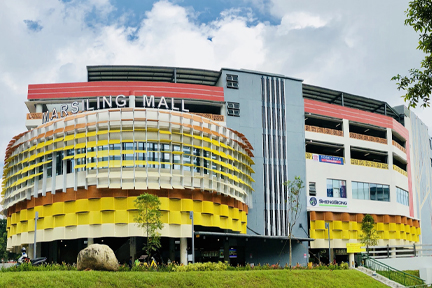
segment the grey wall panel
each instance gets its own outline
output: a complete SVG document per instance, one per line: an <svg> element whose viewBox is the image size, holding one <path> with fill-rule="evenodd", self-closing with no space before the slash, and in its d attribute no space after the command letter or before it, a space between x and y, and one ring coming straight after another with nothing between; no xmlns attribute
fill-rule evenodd
<svg viewBox="0 0 432 288"><path fill-rule="evenodd" d="M431 179L432 175L431 160L431 151L430 138L427 127L412 111L410 114L412 137L410 143L413 156L414 159L411 159L411 168L413 172L412 177L412 181L413 193L415 193L415 206L417 206L417 215L414 216L420 218L421 232L421 242L424 244L432 244L432 225L431 221L432 217L432 212Z"/></svg>
<svg viewBox="0 0 432 288"><path fill-rule="evenodd" d="M256 172L253 176L256 182L252 185L255 190L253 194L253 207L249 208L248 227L263 235L288 235L288 231L285 229L287 220L285 211L280 210L286 208L282 183L288 179L292 180L297 175L306 183L305 162L304 131L304 110L301 81L282 78L270 75L223 69L218 85L224 86L225 102L240 102L240 117L226 116L227 126L244 134L253 146L255 164L253 168ZM239 89L226 88L226 74L233 74L238 75ZM307 228L306 197L302 197L303 211L298 222ZM294 230L294 235L305 237L305 232L298 228L298 223ZM264 159L263 145L268 145L267 157ZM270 84L269 89L264 89L264 96L262 92L262 79L264 79L264 87ZM267 189L264 185L264 175L268 176ZM268 109L264 110L268 117L263 119L263 106ZM271 211L266 211L266 201ZM265 139L263 142L263 133L267 134ZM268 172L264 173L265 165Z"/></svg>

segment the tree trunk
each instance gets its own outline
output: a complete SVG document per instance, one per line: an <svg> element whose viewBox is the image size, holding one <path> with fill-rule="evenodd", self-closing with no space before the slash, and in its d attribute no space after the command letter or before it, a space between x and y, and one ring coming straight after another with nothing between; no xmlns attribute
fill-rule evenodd
<svg viewBox="0 0 432 288"><path fill-rule="evenodd" d="M149 221L148 216L148 212L146 207L146 214L147 218L146 216L147 220L146 218L147 221L146 220L147 227L146 232L147 236L147 240L146 251L148 256L147 258L147 262L150 257L149 248L149 234L148 227L149 223L148 222Z"/></svg>
<svg viewBox="0 0 432 288"><path fill-rule="evenodd" d="M290 249L289 254L290 252L289 257L289 266L291 270L292 264L292 245L291 240L292 236L290 235L293 233L290 233L289 236L289 251Z"/></svg>

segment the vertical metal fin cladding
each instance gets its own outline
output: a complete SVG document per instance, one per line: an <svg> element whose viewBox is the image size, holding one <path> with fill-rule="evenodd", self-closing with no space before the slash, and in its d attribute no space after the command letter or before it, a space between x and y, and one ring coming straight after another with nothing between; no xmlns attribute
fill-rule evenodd
<svg viewBox="0 0 432 288"><path fill-rule="evenodd" d="M287 154L285 141L286 139L285 105L284 80L279 78L266 77L262 77L261 81L262 89L262 108L263 146L264 170L263 168L265 215L265 231L266 235L277 236L284 236L288 235L286 216L286 190L283 184L287 180L286 159Z"/></svg>

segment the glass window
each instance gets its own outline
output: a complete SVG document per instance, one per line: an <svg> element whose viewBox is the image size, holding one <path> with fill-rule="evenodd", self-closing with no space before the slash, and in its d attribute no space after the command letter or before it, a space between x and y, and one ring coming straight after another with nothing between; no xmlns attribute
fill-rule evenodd
<svg viewBox="0 0 432 288"><path fill-rule="evenodd" d="M120 150L121 148L121 144L111 144L110 143L109 148L111 151L114 150Z"/></svg>
<svg viewBox="0 0 432 288"><path fill-rule="evenodd" d="M338 180L334 180L332 181L333 187L333 197L338 198L340 198L340 181Z"/></svg>
<svg viewBox="0 0 432 288"><path fill-rule="evenodd" d="M327 197L333 197L333 183L332 179L327 179Z"/></svg>
<svg viewBox="0 0 432 288"><path fill-rule="evenodd" d="M63 173L63 160L62 162L63 156L63 151L60 151L56 153L56 175L62 175Z"/></svg>
<svg viewBox="0 0 432 288"><path fill-rule="evenodd" d="M136 156L136 160L146 160L146 154L144 153L136 153L135 156Z"/></svg>
<svg viewBox="0 0 432 288"><path fill-rule="evenodd" d="M396 188L397 198L397 202L404 205L409 206L409 192L397 187Z"/></svg>
<svg viewBox="0 0 432 288"><path fill-rule="evenodd" d="M186 154L190 155L191 153L191 147L187 146L183 146L183 150L184 154Z"/></svg>
<svg viewBox="0 0 432 288"><path fill-rule="evenodd" d="M172 151L181 151L181 149L180 145L177 145L173 144L172 147Z"/></svg>
<svg viewBox="0 0 432 288"><path fill-rule="evenodd" d="M383 201L389 202L390 200L390 190L388 185L383 185Z"/></svg>
<svg viewBox="0 0 432 288"><path fill-rule="evenodd" d="M135 150L139 150L143 151L147 149L144 148L146 147L144 142L136 142L135 145Z"/></svg>
<svg viewBox="0 0 432 288"><path fill-rule="evenodd" d="M108 158L112 161L120 161L121 159L121 155L112 155Z"/></svg>
<svg viewBox="0 0 432 288"><path fill-rule="evenodd" d="M377 200L377 185L372 183L370 185L370 200Z"/></svg>
<svg viewBox="0 0 432 288"><path fill-rule="evenodd" d="M172 162L175 163L181 163L181 158L179 154L173 154L172 157Z"/></svg>
<svg viewBox="0 0 432 288"><path fill-rule="evenodd" d="M346 187L346 182L345 180L341 180L340 183L340 197L343 198L347 198Z"/></svg>
<svg viewBox="0 0 432 288"><path fill-rule="evenodd" d="M346 198L346 181L344 180L331 179L327 179L327 197L342 198Z"/></svg>
<svg viewBox="0 0 432 288"><path fill-rule="evenodd" d="M370 183L356 182L352 181L353 198L356 199L369 200L382 201L389 202L390 200L390 193L389 186L387 185L378 184Z"/></svg>
<svg viewBox="0 0 432 288"><path fill-rule="evenodd" d="M184 146L183 149L184 154L183 155L183 164L191 164L191 156L189 155L190 153L190 147L188 147ZM183 170L186 171L190 171L190 166L184 165L183 166Z"/></svg>
<svg viewBox="0 0 432 288"><path fill-rule="evenodd" d="M316 196L316 182L309 182L309 196ZM223 179L223 174L222 177ZM222 167L220 168L222 169ZM220 170L222 171L224 170Z"/></svg>
<svg viewBox="0 0 432 288"><path fill-rule="evenodd" d="M377 200L379 201L383 201L383 185L378 184L376 187L377 187Z"/></svg>
<svg viewBox="0 0 432 288"><path fill-rule="evenodd" d="M134 143L129 143L129 142L127 143L122 143L122 149L125 150L134 150Z"/></svg>
<svg viewBox="0 0 432 288"><path fill-rule="evenodd" d="M369 183L362 183L363 185L363 199L365 200L369 200L370 198L370 190Z"/></svg>
<svg viewBox="0 0 432 288"><path fill-rule="evenodd" d="M352 193L353 199L361 199L359 195L358 184L360 183L356 182L352 182Z"/></svg>

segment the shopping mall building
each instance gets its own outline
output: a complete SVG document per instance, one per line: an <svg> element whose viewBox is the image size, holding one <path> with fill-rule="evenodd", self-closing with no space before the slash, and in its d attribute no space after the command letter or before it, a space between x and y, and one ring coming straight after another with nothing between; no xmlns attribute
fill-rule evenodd
<svg viewBox="0 0 432 288"><path fill-rule="evenodd" d="M8 248L17 251L24 245L33 252L36 223L37 255L47 256L49 261L74 262L79 251L93 242L110 245L121 262L140 255L145 233L134 221L137 212L134 202L138 195L147 192L160 198L163 224L160 257L185 263L191 260L192 234L194 238L196 261L229 261L233 264L258 263L288 263L289 254L287 239L289 234L288 197L285 182L299 176L306 186L302 191L300 216L293 229L293 262L304 264L328 248L329 234L332 258L346 261L346 244L359 242L361 220L366 213L374 216L381 245L398 245L432 241L430 185L431 171L431 150L427 127L411 112L402 106L392 108L385 102L304 84L302 80L279 75L246 70L224 69L217 71L183 68L140 66L88 66L88 82L28 85L26 131L14 137L7 147L3 177L2 204L8 223ZM189 218L192 210L194 226Z"/></svg>

